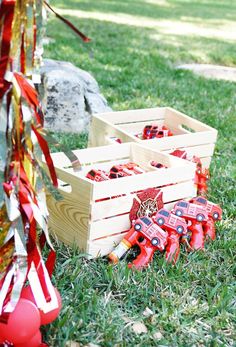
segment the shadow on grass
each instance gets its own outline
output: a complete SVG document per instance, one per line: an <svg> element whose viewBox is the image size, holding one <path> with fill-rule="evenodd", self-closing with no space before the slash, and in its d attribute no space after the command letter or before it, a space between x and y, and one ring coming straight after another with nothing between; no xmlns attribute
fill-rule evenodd
<svg viewBox="0 0 236 347"><path fill-rule="evenodd" d="M94 40L86 45L82 43L63 25L64 30L60 29L63 24L54 19L48 24L48 34L53 36L56 40L55 44L50 44L46 50L46 56L54 59L70 61L81 68L91 72L97 79L105 96L113 108L125 109L132 108L153 107L159 105L168 105L178 108L188 114L192 115L214 127L218 128L221 133L230 136L234 127L232 114L235 110L235 91L232 83L210 80L193 76L189 71L175 71L173 64L185 62L212 62L220 64L236 64L236 49L233 44L215 39L206 39L181 36L163 36L157 39L155 30L135 28L129 26L93 20L78 19L70 17L82 30L86 27Z"/></svg>
<svg viewBox="0 0 236 347"><path fill-rule="evenodd" d="M219 20L225 19L226 20L235 20L236 14L236 4L229 0L219 1L207 1L202 0L196 1L187 0L189 1L167 0L163 1L153 0L100 0L91 2L90 0L77 2L73 0L69 0L65 1L61 0L55 0L51 3L58 7L74 9L93 12L122 13L137 16L145 16L151 19L157 18L180 19L183 17L191 17L199 20L206 20L210 19Z"/></svg>

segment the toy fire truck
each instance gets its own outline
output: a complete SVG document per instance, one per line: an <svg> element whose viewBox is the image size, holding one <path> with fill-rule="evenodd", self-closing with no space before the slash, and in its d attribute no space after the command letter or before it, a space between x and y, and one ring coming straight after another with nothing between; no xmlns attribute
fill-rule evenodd
<svg viewBox="0 0 236 347"><path fill-rule="evenodd" d="M87 173L86 177L94 181L99 182L107 180L109 180L109 176L108 175L105 171L101 170L97 170L93 169L91 170Z"/></svg>
<svg viewBox="0 0 236 347"><path fill-rule="evenodd" d="M163 125L164 126L152 125L146 125L143 130L142 139L146 140L147 139L160 138L169 136L173 136L173 134L167 127Z"/></svg>
<svg viewBox="0 0 236 347"><path fill-rule="evenodd" d="M187 232L187 225L184 219L179 217L180 216L175 215L169 211L165 209L162 209L158 211L154 218L155 222L160 226L164 226L166 230L170 231L174 230L175 231L180 235L188 233Z"/></svg>
<svg viewBox="0 0 236 347"><path fill-rule="evenodd" d="M208 213L200 206L196 204L191 203L184 201L179 201L181 202L177 202L174 206L173 213L180 217L183 217L188 220L195 220L199 222L207 221L208 217Z"/></svg>
<svg viewBox="0 0 236 347"><path fill-rule="evenodd" d="M191 237L189 245L190 245L191 249L204 249L204 237L203 224L207 223L208 219L208 214L206 210L202 206L188 202L182 200L182 201L176 203L172 211L175 214L184 218L188 223L188 228L190 232L191 230Z"/></svg>
<svg viewBox="0 0 236 347"><path fill-rule="evenodd" d="M133 176L132 175L144 173L144 170L140 168L137 164L133 163L130 162L130 163L115 165L110 169L109 179L110 177L111 179L123 177L129 176Z"/></svg>
<svg viewBox="0 0 236 347"><path fill-rule="evenodd" d="M166 168L168 167L156 161L152 160L151 162L150 160L150 165L152 166L160 169L161 168Z"/></svg>
<svg viewBox="0 0 236 347"><path fill-rule="evenodd" d="M159 210L155 216L153 218L156 223L162 228L168 232L168 237L165 256L167 261L170 262L176 263L177 260L179 256L180 250L180 238L186 235L187 235L187 225L186 221L182 218L175 215L169 211L163 208L163 209Z"/></svg>
<svg viewBox="0 0 236 347"><path fill-rule="evenodd" d="M108 257L113 263L117 263L122 256L126 253L128 249L135 245L138 245L141 251L137 258L131 263L127 266L131 267L141 268L148 265L152 258L155 251L163 251L167 243L168 234L163 230L149 217L142 217L137 219L133 225L130 230L117 247L110 253Z"/></svg>
<svg viewBox="0 0 236 347"><path fill-rule="evenodd" d="M205 237L209 237L210 239L215 240L216 237L216 233L215 222L222 219L222 209L217 205L209 201L205 198L201 196L198 196L198 197L191 199L191 202L198 204L203 207L204 207L206 211L208 214L208 218L207 222L203 225L203 229Z"/></svg>
<svg viewBox="0 0 236 347"><path fill-rule="evenodd" d="M190 202L194 202L192 203L197 204L204 207L209 217L216 221L222 219L222 209L218 205L208 201L205 197L199 196L190 200L192 201Z"/></svg>

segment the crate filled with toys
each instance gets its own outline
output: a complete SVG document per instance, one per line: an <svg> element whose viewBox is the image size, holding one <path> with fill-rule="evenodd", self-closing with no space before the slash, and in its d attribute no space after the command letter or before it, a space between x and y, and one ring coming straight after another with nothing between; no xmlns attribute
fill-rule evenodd
<svg viewBox="0 0 236 347"><path fill-rule="evenodd" d="M212 157L217 136L217 130L181 112L169 107L156 107L156 108L133 110L110 112L93 115L91 122L89 137L89 147L105 145L113 143L137 142L149 147L155 149L168 153L174 149L181 149L186 151L189 156L197 155L201 160L204 167L208 168Z"/></svg>
<svg viewBox="0 0 236 347"><path fill-rule="evenodd" d="M116 263L135 245L140 249L140 254L129 266L139 268L145 267L151 260L155 251L165 252L166 261L175 263L179 256L181 242L185 244L187 250L203 249L205 241L215 239L215 223L222 219L222 209L216 204L207 200L207 183L209 179L209 167L213 152L218 131L169 107L158 108L107 113L93 116L89 136L89 148L73 151L73 156L80 167L75 170L66 153L54 153L52 156L59 180L59 190L63 199L56 202L52 196L48 196L48 205L50 212L49 226L59 239L70 245L74 243L90 257L107 256L111 262Z"/></svg>
<svg viewBox="0 0 236 347"><path fill-rule="evenodd" d="M80 169L75 171L67 155L62 152L51 154L54 163L59 181L59 191L63 199L56 201L52 196L48 196L47 204L50 212L49 224L50 230L54 232L60 240L70 245L76 243L80 249L87 253L89 257L103 256L109 254L113 249L115 245L119 243L130 228L130 220L129 213L132 207L133 201L143 200L139 215L146 214L146 210L155 212L163 207L170 209L178 201L196 196L197 192L196 175L196 164L189 160L185 160L177 156L171 155L147 148L141 144L135 143L126 143L118 146L114 145L75 150L73 154L80 162Z"/></svg>

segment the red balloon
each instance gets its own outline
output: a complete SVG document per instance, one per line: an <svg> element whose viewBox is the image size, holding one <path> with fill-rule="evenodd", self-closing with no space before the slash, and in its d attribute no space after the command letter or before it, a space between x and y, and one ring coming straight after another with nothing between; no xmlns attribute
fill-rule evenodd
<svg viewBox="0 0 236 347"><path fill-rule="evenodd" d="M41 321L41 325L45 325L50 323L54 321L58 316L60 312L62 306L62 302L60 294L57 289L57 288L54 287L55 292L57 297L58 303L58 308L55 309L47 313L44 313L44 312L40 310L39 312L40 312Z"/></svg>
<svg viewBox="0 0 236 347"><path fill-rule="evenodd" d="M58 303L58 308L55 309L47 313L44 313L43 311L39 309L39 311L41 319L41 325L45 325L50 323L55 320L58 316L60 312L62 306L62 302L60 294L57 289L57 288L54 287L55 292L57 297ZM30 286L28 286L22 289L21 297L29 300L35 303L35 300L32 292Z"/></svg>
<svg viewBox="0 0 236 347"><path fill-rule="evenodd" d="M23 288L21 294L21 298L27 299L28 300L32 302L36 305L36 304L32 291L30 286L27 286Z"/></svg>
<svg viewBox="0 0 236 347"><path fill-rule="evenodd" d="M0 323L0 334L1 338L10 342L14 344L18 344L23 343L31 339L36 333L39 329L40 325L40 316L39 311L35 304L28 300L21 298L20 299L15 309L9 316L7 324Z"/></svg>
<svg viewBox="0 0 236 347"><path fill-rule="evenodd" d="M38 332L28 341L21 344L15 344L14 347L39 347L42 341L42 336L40 330L38 330Z"/></svg>

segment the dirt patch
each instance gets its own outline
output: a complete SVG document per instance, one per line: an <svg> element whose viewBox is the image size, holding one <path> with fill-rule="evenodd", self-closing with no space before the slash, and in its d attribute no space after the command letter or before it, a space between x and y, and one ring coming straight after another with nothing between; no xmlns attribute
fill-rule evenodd
<svg viewBox="0 0 236 347"><path fill-rule="evenodd" d="M231 81L236 83L236 68L217 65L205 64L185 64L177 67L177 69L180 69L189 70L196 74L204 77L207 78Z"/></svg>

